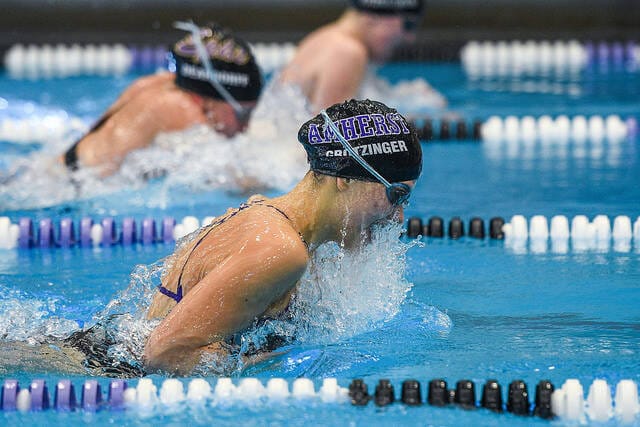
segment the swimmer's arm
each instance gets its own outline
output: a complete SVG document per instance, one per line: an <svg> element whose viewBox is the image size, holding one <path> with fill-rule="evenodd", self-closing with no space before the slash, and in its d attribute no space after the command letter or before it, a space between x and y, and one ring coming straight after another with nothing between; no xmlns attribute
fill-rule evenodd
<svg viewBox="0 0 640 427"><path fill-rule="evenodd" d="M83 138L77 148L77 154L82 166L94 167L99 166L101 176L107 176L115 172L128 154L134 150L146 147L152 142L159 132L167 132L181 130L193 125L206 122L206 118L200 108L192 102L187 94L182 91L172 90L159 90L158 93L145 94L133 98L120 109L113 114L101 127Z"/></svg>
<svg viewBox="0 0 640 427"><path fill-rule="evenodd" d="M318 73L315 86L310 100L312 105L319 109L326 108L334 104L356 97L365 74L368 61L366 52L361 46L349 43L348 42L336 49L332 57Z"/></svg>
<svg viewBox="0 0 640 427"><path fill-rule="evenodd" d="M255 319L293 288L306 269L308 257L306 248L297 235L259 241L248 240L239 254L208 273L167 316L152 333L146 345L144 355L146 368L151 371L162 371L177 374L188 374L199 361L202 354L215 348L215 344L231 334L249 327Z"/></svg>

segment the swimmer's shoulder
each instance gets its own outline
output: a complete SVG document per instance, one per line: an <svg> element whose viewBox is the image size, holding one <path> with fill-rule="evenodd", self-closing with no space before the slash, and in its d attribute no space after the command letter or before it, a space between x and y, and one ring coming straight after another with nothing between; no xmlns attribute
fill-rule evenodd
<svg viewBox="0 0 640 427"><path fill-rule="evenodd" d="M336 60L340 60L346 62L350 62L352 66L356 64L363 66L368 63L369 55L366 46L359 41L347 36L343 41L339 42L339 46L334 53Z"/></svg>
<svg viewBox="0 0 640 427"><path fill-rule="evenodd" d="M308 37L300 46L313 51L316 55L322 53L336 59L342 59L367 61L368 57L368 52L365 44L353 36L341 30L335 25L328 25L320 29Z"/></svg>
<svg viewBox="0 0 640 427"><path fill-rule="evenodd" d="M156 118L160 120L164 125L164 131L181 130L191 125L206 123L206 118L201 103L196 102L194 96L188 92L173 85L164 87L152 93L150 92L145 95L147 103L154 111Z"/></svg>
<svg viewBox="0 0 640 427"><path fill-rule="evenodd" d="M157 90L161 86L165 86L171 84L175 78L174 73L168 72L160 72L162 73L153 74L141 77L135 80L127 89L126 93L133 94L137 94L146 91Z"/></svg>
<svg viewBox="0 0 640 427"><path fill-rule="evenodd" d="M267 253L273 253L286 260L292 268L305 268L309 259L307 244L293 226L289 218L280 211L267 203L255 205L241 213L235 218L237 224L228 224L241 232L239 237L254 249Z"/></svg>

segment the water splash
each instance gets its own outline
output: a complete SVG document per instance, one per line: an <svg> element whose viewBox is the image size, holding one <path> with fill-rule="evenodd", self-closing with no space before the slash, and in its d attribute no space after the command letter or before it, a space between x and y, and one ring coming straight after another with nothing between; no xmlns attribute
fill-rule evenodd
<svg viewBox="0 0 640 427"><path fill-rule="evenodd" d="M399 224L389 224L378 228L373 233L371 243L357 250L349 251L335 243L324 244L315 250L309 268L299 283L298 290L285 319L280 319L256 321L253 327L244 332L239 340L228 348L229 355L206 355L195 371L197 375L229 374L242 372L246 361L242 355L264 347L274 337L286 341L308 344L319 343L334 343L376 328L393 318L399 311L412 285L404 279L406 251L415 243L404 243L398 237L403 227ZM139 265L132 274L130 286L109 304L101 314L96 317L98 323L107 320L117 342L108 352L119 360L140 363L145 341L158 322L146 320L145 314L165 269L162 261L149 266Z"/></svg>
<svg viewBox="0 0 640 427"><path fill-rule="evenodd" d="M371 243L353 251L348 251L334 243L325 244L318 248L306 273L298 287L292 310L296 325L296 340L306 343L335 342L375 328L396 316L412 285L404 278L406 262L406 252L414 243L405 243L398 239L402 227L397 224L388 224L375 229L372 235Z"/></svg>
<svg viewBox="0 0 640 427"><path fill-rule="evenodd" d="M389 106L397 109L404 114L408 112L416 113L421 112L428 112L445 108L447 104L446 98L434 88L425 80L421 78L417 78L412 80L402 81L393 85L377 76L374 69L370 69L366 75L359 92L358 97L362 99L369 99L381 101Z"/></svg>
<svg viewBox="0 0 640 427"><path fill-rule="evenodd" d="M150 321L146 317L146 312L157 289L161 282L161 278L165 270L164 259L150 265L137 265L132 273L129 286L109 303L95 318L96 322L102 324L109 329L115 343L109 348L108 353L113 359L141 366L143 362L143 352L147 339L159 322L158 318Z"/></svg>
<svg viewBox="0 0 640 427"><path fill-rule="evenodd" d="M78 324L75 320L65 319L61 312L61 302L59 298L51 297L44 299L35 298L25 292L12 290L4 289L0 303L0 336L2 341L16 341L25 342L31 345L42 343L52 338L62 338L67 336L72 332L78 329Z"/></svg>
<svg viewBox="0 0 640 427"><path fill-rule="evenodd" d="M227 359L216 357L204 358L197 373L207 375L234 372L239 373L246 367L245 362L239 355L256 348L263 348L273 337L305 345L337 343L359 334L379 327L394 318L399 311L412 285L404 278L406 252L415 243L404 243L398 237L402 227L398 224L387 224L374 230L371 243L353 251L348 250L333 242L323 244L315 250L308 269L300 282L294 299L290 305L286 319L270 320L256 323L253 328L242 334L241 344L238 352Z"/></svg>
<svg viewBox="0 0 640 427"><path fill-rule="evenodd" d="M335 243L326 243L317 248L313 254L309 268L299 283L298 290L285 318L256 322L253 327L243 333L228 357L205 357L195 373L203 375L240 373L245 367L245 361L241 355L264 347L273 336L302 345L329 344L346 340L354 336L380 327L395 317L400 310L412 285L404 278L407 250L415 243L404 243L398 238L403 226L394 223L378 227L373 231L371 243L356 250L348 250ZM109 347L108 353L113 359L140 366L146 340L159 321L146 319L146 311L166 269L165 261L161 260L150 265L137 265L131 275L130 285L108 304L93 320L108 330L115 343ZM44 343L53 338L63 339L78 329L78 323L60 315L58 299L38 300L17 292L10 292L0 302L0 333L4 340L26 342L31 344Z"/></svg>
<svg viewBox="0 0 640 427"><path fill-rule="evenodd" d="M12 161L9 170L0 171L0 204L7 209L23 209L45 207L80 199L89 199L112 194L122 195L123 191L137 191L139 197L131 197L126 203L144 204L149 207L163 206L168 203L174 193L220 189L233 193L244 193L269 189L285 191L293 186L307 171L306 153L296 139L298 129L312 114L305 97L297 86L281 84L274 76L258 103L247 131L232 138L226 138L203 124L178 132L162 134L147 148L134 151L128 155L118 171L109 177L101 177L87 167L71 174L57 159L80 135L75 133L70 137L53 137L44 144L42 150ZM370 73L362 87L361 98L379 99L391 106L399 106L403 111L441 108L444 98L423 80L402 83L392 86ZM154 181L161 177L160 187L148 192L138 191L147 187L150 180Z"/></svg>
<svg viewBox="0 0 640 427"><path fill-rule="evenodd" d="M221 188L233 193L243 193L253 190L273 189L285 191L301 179L308 168L304 151L296 139L298 127L310 116L305 99L297 87L277 83L275 79L268 87L255 110L248 131L229 139L202 124L183 131L159 135L150 147L130 153L118 171L109 177L98 177L94 171L87 168L71 173L55 159L71 142L52 141L41 151L14 162L10 171L0 175L0 203L10 209L20 209L49 206L77 199L83 199L144 188L150 179L161 177L161 189L150 194L141 194L146 203L157 203L157 194L168 194L171 190L182 191L186 188L192 191L201 191Z"/></svg>

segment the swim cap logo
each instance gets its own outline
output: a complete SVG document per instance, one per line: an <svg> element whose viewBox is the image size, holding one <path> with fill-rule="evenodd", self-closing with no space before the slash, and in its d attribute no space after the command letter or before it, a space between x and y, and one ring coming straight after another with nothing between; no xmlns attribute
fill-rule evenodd
<svg viewBox="0 0 640 427"><path fill-rule="evenodd" d="M389 154L409 151L405 141L403 140L395 140L391 141L388 141L368 144L351 147L362 157L380 154ZM324 153L325 157L349 157L351 154L345 149L339 149L337 150L329 150Z"/></svg>
<svg viewBox="0 0 640 427"><path fill-rule="evenodd" d="M208 27L201 30L201 38L202 38L210 58L242 66L247 64L250 60L250 55L245 49L238 45L231 39L224 39L223 35L219 33L213 33ZM175 52L183 56L191 57L194 62L199 61L199 57L192 36L188 36L176 44L175 48Z"/></svg>
<svg viewBox="0 0 640 427"><path fill-rule="evenodd" d="M214 78L222 84L226 86L245 87L249 86L250 79L247 74L225 71L214 71ZM207 71L203 68L187 63L183 63L180 67L180 74L185 77L205 82L209 81Z"/></svg>
<svg viewBox="0 0 640 427"><path fill-rule="evenodd" d="M334 122L346 140L349 141L365 138L405 134L411 133L404 119L397 113L387 113L386 115L380 114L365 114L344 118ZM311 123L309 127L307 135L307 140L311 145L332 143L338 141L336 136L332 129L325 125L319 125Z"/></svg>

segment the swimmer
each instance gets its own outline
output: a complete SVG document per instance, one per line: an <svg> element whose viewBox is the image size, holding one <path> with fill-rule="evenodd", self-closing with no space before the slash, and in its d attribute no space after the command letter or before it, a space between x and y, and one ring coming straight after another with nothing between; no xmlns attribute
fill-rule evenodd
<svg viewBox="0 0 640 427"><path fill-rule="evenodd" d="M184 130L194 125L207 124L218 132L230 137L246 129L251 112L255 106L263 86L262 77L248 44L233 34L216 26L198 28L192 23L176 23L178 28L187 30L192 33L179 41L172 48L172 56L175 62L175 72L165 72L139 79L126 89L91 130L71 147L58 159L72 171L81 167L95 167L103 177L115 173L129 152L149 146L159 133Z"/></svg>
<svg viewBox="0 0 640 427"><path fill-rule="evenodd" d="M292 60L283 70L281 76L282 82L298 85L306 96L312 107L318 110L354 97L358 95L370 63L383 63L390 58L395 48L402 44L415 41L415 32L421 22L424 11L424 0L350 0L351 5L338 20L318 29L310 34L301 41ZM437 100L435 107L444 107L446 103L443 97L425 83L421 87L429 93L413 93L412 96L425 97Z"/></svg>
<svg viewBox="0 0 640 427"><path fill-rule="evenodd" d="M328 241L340 242L348 249L366 243L372 225L383 221L402 220L403 208L422 170L422 152L416 132L397 111L379 102L352 100L332 106L302 125L297 138L306 151L311 168L293 190L282 196L270 199L255 195L237 209L231 210L200 230L197 235L167 259L161 285L153 298L147 314L148 319L162 319L148 338L144 351L144 368L147 373L160 372L181 375L189 375L204 355L225 355L236 336L261 320L286 315L290 301L316 247Z"/></svg>

